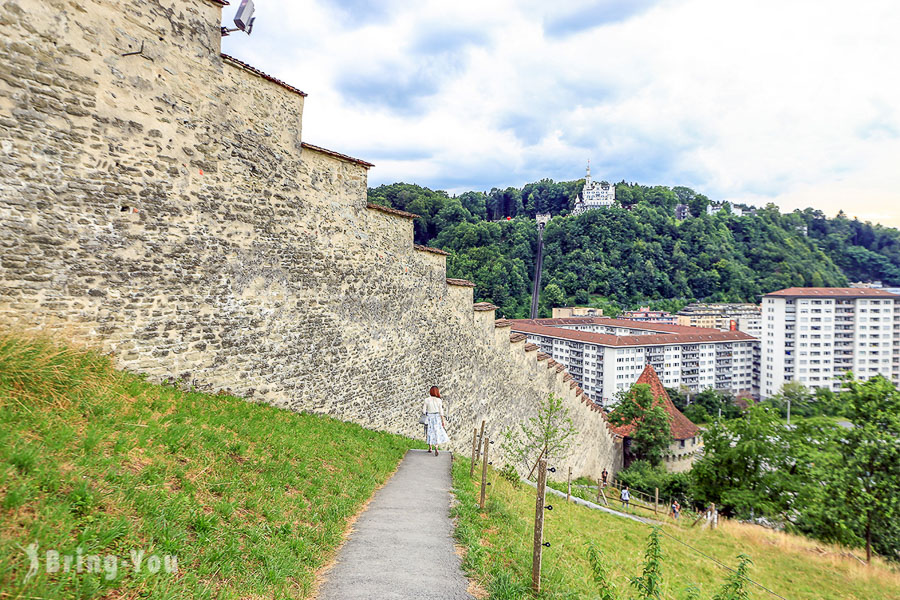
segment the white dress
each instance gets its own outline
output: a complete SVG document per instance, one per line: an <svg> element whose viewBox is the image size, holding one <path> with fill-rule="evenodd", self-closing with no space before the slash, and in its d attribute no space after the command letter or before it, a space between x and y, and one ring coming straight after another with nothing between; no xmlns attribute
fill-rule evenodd
<svg viewBox="0 0 900 600"><path fill-rule="evenodd" d="M423 403L423 411L426 415L426 431L425 442L430 445L434 445L443 444L449 442L449 438L443 426L441 418L443 413L442 399L430 396Z"/></svg>

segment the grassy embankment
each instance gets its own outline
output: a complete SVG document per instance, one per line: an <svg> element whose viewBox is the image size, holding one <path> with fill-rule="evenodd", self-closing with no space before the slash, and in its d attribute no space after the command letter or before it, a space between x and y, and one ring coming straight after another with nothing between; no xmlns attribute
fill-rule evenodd
<svg viewBox="0 0 900 600"><path fill-rule="evenodd" d="M692 528L684 520L678 525L666 524L663 531L733 568L738 565L737 555L746 554L754 561L748 576L789 600L900 600L900 573L879 560L869 568L849 556L842 556L843 549L802 538L735 522L721 521L718 530ZM458 519L456 535L466 551L463 568L497 599L523 598L529 595L535 500L535 490L523 483L518 489L492 471L486 511L477 510L478 481L469 479L469 459L461 458L454 461L454 489L459 503L454 510ZM597 598L585 549L591 539L599 545L620 599L636 597L628 579L640 574L650 526L572 504L548 493L547 501L554 509L545 513L545 540L552 544L543 553L542 598ZM664 598L674 600L691 598L687 588L695 586L702 600L713 598L729 572L682 544L662 536ZM754 600L772 600L776 597L748 583L749 597Z"/></svg>
<svg viewBox="0 0 900 600"><path fill-rule="evenodd" d="M292 413L226 396L181 391L171 386L151 385L138 376L114 370L108 357L19 336L0 335L0 598L301 598L309 594L316 570L332 556L351 517L394 470L406 450L418 443L320 416ZM76 572L76 561L67 572L47 573L46 550L54 550L77 561L79 547L83 556L117 557L117 569L105 562L98 573ZM38 542L38 573L25 583L30 563L23 548ZM150 555L177 557L176 574L149 562ZM145 552L140 570L135 572L130 552Z"/></svg>

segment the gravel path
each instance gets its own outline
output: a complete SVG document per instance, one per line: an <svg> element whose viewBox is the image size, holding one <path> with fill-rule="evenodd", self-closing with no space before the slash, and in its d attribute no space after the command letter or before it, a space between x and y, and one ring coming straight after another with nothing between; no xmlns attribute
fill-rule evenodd
<svg viewBox="0 0 900 600"><path fill-rule="evenodd" d="M317 596L318 600L389 599L428 599L467 600L473 598L467 591L468 582L460 568L460 559L454 551L453 526L449 515L451 492L451 454L443 452L437 457L423 450L410 450L386 485L378 491L367 509L357 521L349 538L339 552L336 563L327 574Z"/></svg>

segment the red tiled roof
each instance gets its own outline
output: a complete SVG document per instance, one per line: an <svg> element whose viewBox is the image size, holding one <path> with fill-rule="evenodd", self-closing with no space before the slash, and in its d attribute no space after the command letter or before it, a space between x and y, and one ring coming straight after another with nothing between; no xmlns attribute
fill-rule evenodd
<svg viewBox="0 0 900 600"><path fill-rule="evenodd" d="M451 278L446 279L447 284L451 285L469 287L475 287L474 283L468 280Z"/></svg>
<svg viewBox="0 0 900 600"><path fill-rule="evenodd" d="M435 248L429 247L422 245L414 244L414 249L435 254L446 256L449 254L442 250Z"/></svg>
<svg viewBox="0 0 900 600"><path fill-rule="evenodd" d="M499 308L491 303L485 302L481 302L473 304L473 309L476 311L491 311L496 310Z"/></svg>
<svg viewBox="0 0 900 600"><path fill-rule="evenodd" d="M220 6L226 6L230 3L226 0L208 0L211 1L211 2Z"/></svg>
<svg viewBox="0 0 900 600"><path fill-rule="evenodd" d="M367 203L366 208L372 209L380 211L389 214L406 218L412 219L419 218L419 215L392 208L377 204L371 203Z"/></svg>
<svg viewBox="0 0 900 600"><path fill-rule="evenodd" d="M242 61L224 53L219 54L225 63L229 64L247 71L276 84L304 97L307 97L306 93L272 76L267 74L260 70Z"/></svg>
<svg viewBox="0 0 900 600"><path fill-rule="evenodd" d="M525 351L528 352L539 350L538 346L532 343L526 343L524 347Z"/></svg>
<svg viewBox="0 0 900 600"><path fill-rule="evenodd" d="M647 322L607 317L568 317L564 318L534 319L519 319L515 322L555 327L560 327L568 325L575 325L596 324L662 333L707 333L709 328Z"/></svg>
<svg viewBox="0 0 900 600"><path fill-rule="evenodd" d="M497 319L494 324L496 329L497 328L501 328L510 327L511 323L506 319L500 318L502 319Z"/></svg>
<svg viewBox="0 0 900 600"><path fill-rule="evenodd" d="M317 151L348 162L352 162L361 165L367 169L374 166L372 163L359 159L331 150L304 142L302 142L300 147Z"/></svg>
<svg viewBox="0 0 900 600"><path fill-rule="evenodd" d="M610 334L605 334L528 324L526 320L512 320L512 327L513 331L558 338L613 347L680 344L689 343L704 343L742 341L753 341L757 339L743 332L737 331L722 331L705 328L690 328L704 333L678 334L668 334L629 336L618 336Z"/></svg>
<svg viewBox="0 0 900 600"><path fill-rule="evenodd" d="M864 288L809 287L792 287L770 293L765 295L767 297L843 297L847 298L862 297L879 297L898 298L898 295L892 293L882 289Z"/></svg>
<svg viewBox="0 0 900 600"><path fill-rule="evenodd" d="M515 342L520 342L526 340L527 338L524 334L516 333L511 333L510 336L510 342L514 343Z"/></svg>
<svg viewBox="0 0 900 600"><path fill-rule="evenodd" d="M698 426L693 423L675 407L658 376L652 366L647 365L642 373L634 384L646 384L650 386L655 406L661 403L669 418L671 431L674 439L679 440L687 439L697 436L700 430ZM624 437L628 436L634 429L636 425L632 424L611 427L613 432Z"/></svg>

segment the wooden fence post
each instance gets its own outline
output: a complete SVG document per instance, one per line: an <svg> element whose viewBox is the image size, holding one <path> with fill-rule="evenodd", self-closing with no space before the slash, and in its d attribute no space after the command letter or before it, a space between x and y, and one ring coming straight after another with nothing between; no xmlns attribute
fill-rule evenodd
<svg viewBox="0 0 900 600"><path fill-rule="evenodd" d="M536 496L533 553L532 576L532 588L535 594L540 594L540 584L541 566L543 543L543 524L547 466L546 460L540 459L538 467L538 475Z"/></svg>
<svg viewBox="0 0 900 600"><path fill-rule="evenodd" d="M483 454L482 476L480 500L480 509L484 509L485 505L487 478L487 473L489 449L489 440L485 439Z"/></svg>
<svg viewBox="0 0 900 600"><path fill-rule="evenodd" d="M478 430L476 426L473 431L472 454L470 468L470 478L474 475L474 471L475 465L477 461L477 450L476 443L477 445Z"/></svg>
<svg viewBox="0 0 900 600"><path fill-rule="evenodd" d="M599 505L601 498L602 484L601 479L598 478L597 481L598 485L597 492L596 503Z"/></svg>
<svg viewBox="0 0 900 600"><path fill-rule="evenodd" d="M567 503L571 502L571 483L572 473L572 469L571 465L568 469L567 488Z"/></svg>
<svg viewBox="0 0 900 600"><path fill-rule="evenodd" d="M717 525L717 513L715 503L711 503L711 516L710 521L711 529L715 530Z"/></svg>
<svg viewBox="0 0 900 600"><path fill-rule="evenodd" d="M482 420L480 433L479 434L477 456L480 456L482 449L484 436L485 424L485 420Z"/></svg>
<svg viewBox="0 0 900 600"><path fill-rule="evenodd" d="M659 491L658 486L655 490L654 511L655 514L658 513L659 493Z"/></svg>

